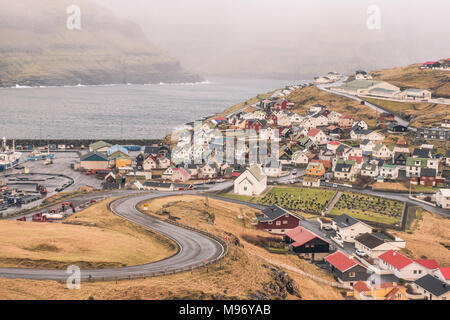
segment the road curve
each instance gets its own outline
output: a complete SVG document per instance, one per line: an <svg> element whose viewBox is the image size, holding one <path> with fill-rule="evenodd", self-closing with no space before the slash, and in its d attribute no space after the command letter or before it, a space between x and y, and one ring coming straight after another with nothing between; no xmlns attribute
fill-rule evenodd
<svg viewBox="0 0 450 320"><path fill-rule="evenodd" d="M158 193L147 193L119 199L112 202L110 206L112 211L123 218L142 226L162 234L172 239L178 244L179 248L178 252L174 255L163 260L142 265L118 268L87 270L81 270L81 280L93 280L133 278L153 275L157 273L171 272L182 269L188 269L204 263L213 261L224 254L225 249L220 242L202 234L170 224L142 213L136 208L137 204L145 200L161 197L185 194L195 194L196 192L162 192ZM55 270L12 268L0 268L0 278L17 278L39 280L50 280L65 281L70 275L64 270Z"/></svg>

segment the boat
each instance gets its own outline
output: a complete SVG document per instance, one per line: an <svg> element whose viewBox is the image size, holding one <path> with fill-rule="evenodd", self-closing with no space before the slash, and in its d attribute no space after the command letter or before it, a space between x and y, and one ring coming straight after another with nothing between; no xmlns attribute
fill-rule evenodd
<svg viewBox="0 0 450 320"><path fill-rule="evenodd" d="M3 137L2 145L0 149L0 172L3 171L13 168L18 165L19 161L20 158L22 154L20 152L16 152L15 149L15 144L13 140L13 143L12 150L7 146L5 137Z"/></svg>
<svg viewBox="0 0 450 320"><path fill-rule="evenodd" d="M48 153L50 152L44 153L36 149L28 155L27 159L36 161L37 160L45 160L49 159L51 160L54 158L54 154Z"/></svg>

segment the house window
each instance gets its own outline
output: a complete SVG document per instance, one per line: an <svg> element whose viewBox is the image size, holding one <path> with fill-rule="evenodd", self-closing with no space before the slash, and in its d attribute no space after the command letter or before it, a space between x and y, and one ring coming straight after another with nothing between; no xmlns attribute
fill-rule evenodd
<svg viewBox="0 0 450 320"><path fill-rule="evenodd" d="M350 278L354 278L356 276L355 272L350 272L349 275Z"/></svg>
<svg viewBox="0 0 450 320"><path fill-rule="evenodd" d="M278 226L281 225L281 221L276 221L276 225Z"/></svg>
<svg viewBox="0 0 450 320"><path fill-rule="evenodd" d="M288 222L289 221L285 220L284 219L283 224L287 224Z"/></svg>
<svg viewBox="0 0 450 320"><path fill-rule="evenodd" d="M271 221L269 221L268 224L271 225L274 223Z"/></svg>

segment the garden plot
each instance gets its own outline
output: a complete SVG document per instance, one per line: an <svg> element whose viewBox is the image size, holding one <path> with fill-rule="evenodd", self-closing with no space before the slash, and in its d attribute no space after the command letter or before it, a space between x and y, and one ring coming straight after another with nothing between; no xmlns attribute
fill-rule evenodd
<svg viewBox="0 0 450 320"><path fill-rule="evenodd" d="M324 210L335 194L335 191L322 189L324 190L303 188L299 187L294 188L292 187L287 188L281 187L275 187L262 198L257 201L266 205L277 205L286 209L290 210L307 212L308 213L320 214Z"/></svg>
<svg viewBox="0 0 450 320"><path fill-rule="evenodd" d="M330 214L335 215L347 214L357 219L375 222L384 224L393 225L400 222L402 215L403 207L403 203L399 201L391 200L373 196L348 192L344 192L332 210Z"/></svg>

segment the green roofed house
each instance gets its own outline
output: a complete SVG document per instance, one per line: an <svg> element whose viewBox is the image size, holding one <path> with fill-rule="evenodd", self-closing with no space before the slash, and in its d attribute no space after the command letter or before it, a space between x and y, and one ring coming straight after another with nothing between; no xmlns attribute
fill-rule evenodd
<svg viewBox="0 0 450 320"><path fill-rule="evenodd" d="M109 168L109 163L107 155L103 153L97 152L90 152L80 157L80 167L85 170L105 170Z"/></svg>
<svg viewBox="0 0 450 320"><path fill-rule="evenodd" d="M398 168L397 166L392 164L388 164L384 163L382 167L380 169L380 175L385 179L391 179L393 180L398 178Z"/></svg>
<svg viewBox="0 0 450 320"><path fill-rule="evenodd" d="M92 152L107 152L108 148L110 148L112 145L104 141L98 141L89 145L89 151Z"/></svg>
<svg viewBox="0 0 450 320"><path fill-rule="evenodd" d="M345 93L353 95L367 95L385 97L393 98L400 93L400 88L383 81L365 80L354 80L345 83L338 87L331 88L331 90Z"/></svg>
<svg viewBox="0 0 450 320"><path fill-rule="evenodd" d="M424 158L420 158L408 157L406 163L406 176L409 177L419 177L420 175L420 169L423 168L427 168L428 163L428 159Z"/></svg>
<svg viewBox="0 0 450 320"><path fill-rule="evenodd" d="M361 176L366 176L376 178L374 177L378 176L378 166L374 163L366 162L362 165L361 172Z"/></svg>

